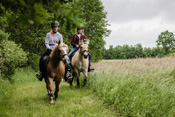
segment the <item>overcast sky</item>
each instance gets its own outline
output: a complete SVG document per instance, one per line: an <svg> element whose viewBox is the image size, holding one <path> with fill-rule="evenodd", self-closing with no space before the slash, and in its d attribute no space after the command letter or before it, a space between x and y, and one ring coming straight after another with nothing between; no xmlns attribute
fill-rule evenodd
<svg viewBox="0 0 175 117"><path fill-rule="evenodd" d="M105 39L106 41L106 48L109 48L109 44L114 46L126 44L131 45L135 45L139 43L140 43L145 47L155 47L156 45L155 41L157 40L159 34L164 31L167 30L174 33L175 35L175 0L100 0L102 1L105 8L105 10L108 14L107 13L107 18L108 22L111 26L107 27L112 31L110 35L110 36Z"/></svg>

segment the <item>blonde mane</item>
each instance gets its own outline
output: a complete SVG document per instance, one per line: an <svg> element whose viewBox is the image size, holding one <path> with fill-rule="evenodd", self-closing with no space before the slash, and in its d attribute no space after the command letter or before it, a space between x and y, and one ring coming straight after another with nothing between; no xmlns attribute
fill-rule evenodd
<svg viewBox="0 0 175 117"><path fill-rule="evenodd" d="M89 45L89 39L83 39L85 40L80 40L80 45L85 44Z"/></svg>
<svg viewBox="0 0 175 117"><path fill-rule="evenodd" d="M56 55L56 53L60 47L64 46L69 47L64 43L60 43L59 45L57 44L53 49L51 52L50 57L51 59L55 57L54 56Z"/></svg>
<svg viewBox="0 0 175 117"><path fill-rule="evenodd" d="M53 49L51 52L50 57L51 59L54 58L56 52L58 48L58 43Z"/></svg>

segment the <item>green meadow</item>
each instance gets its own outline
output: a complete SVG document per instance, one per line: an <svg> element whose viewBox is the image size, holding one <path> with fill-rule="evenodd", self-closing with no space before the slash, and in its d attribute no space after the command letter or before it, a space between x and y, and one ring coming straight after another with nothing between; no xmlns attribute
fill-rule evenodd
<svg viewBox="0 0 175 117"><path fill-rule="evenodd" d="M175 57L168 57L164 58L151 58L143 59L121 60L104 60L98 63L94 63L95 71L90 73L88 81L87 86L83 88L76 88L76 81L72 87L70 87L69 84L63 81L60 86L59 99L53 104L49 104L49 96L48 98L44 80L41 82L34 77L35 73L30 67L16 70L15 73L11 79L11 81L0 79L0 116L5 117L5 116L12 117L19 117L32 116L36 117L40 116L45 117L49 116L58 117L73 117L77 116L82 117L108 117L119 116L154 117L171 117L175 116ZM83 77L81 77L81 84L83 81Z"/></svg>
<svg viewBox="0 0 175 117"><path fill-rule="evenodd" d="M89 117L95 116L94 117L100 116L101 117L110 117L108 116L114 117L118 115L115 112L111 107L104 103L104 101L100 100L98 96L93 92L89 89L85 88L77 88L76 85L70 87L68 83L64 82L61 83L60 88L59 97L57 101L56 100L54 104L49 104L49 99L44 81L40 82L35 77L35 72L29 68L24 68L26 69L18 69L13 77L11 82L5 80L0 79L0 117L49 117L47 116L56 117L80 117L84 116Z"/></svg>

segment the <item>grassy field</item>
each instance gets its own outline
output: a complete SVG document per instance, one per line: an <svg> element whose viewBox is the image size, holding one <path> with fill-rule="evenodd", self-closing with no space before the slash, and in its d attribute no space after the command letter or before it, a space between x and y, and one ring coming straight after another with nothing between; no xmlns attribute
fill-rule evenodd
<svg viewBox="0 0 175 117"><path fill-rule="evenodd" d="M0 117L6 117L4 116L13 117L46 117L50 116L55 117L76 117L74 116L80 117L85 116L90 117L94 116L95 117L99 116L102 117L107 117L111 116L112 117L117 116L116 112L110 107L108 106L101 100L90 90L86 88L80 89L75 86L71 87L67 83L63 82L61 83L60 88L59 97L57 101L55 101L55 103L51 105L49 103L49 98L47 95L47 93L44 80L43 82L38 81L34 76L35 72L30 69L31 68L27 68L23 70L18 70L16 74L12 77L12 84L7 81L5 81L1 79L0 82Z"/></svg>
<svg viewBox="0 0 175 117"><path fill-rule="evenodd" d="M84 88L76 88L76 86L70 87L66 82L62 82L60 87L59 98L53 105L50 105L46 90L44 81L40 83L34 76L35 72L28 68L22 69L18 69L12 79L11 83L8 81L0 79L0 116L14 116L12 117L27 116L46 116L61 117L86 116L93 117L91 116L100 117L126 116L149 117L171 117L175 116L175 57L168 57L166 58L150 58L144 59L122 60L104 60L98 63L93 64L93 67L95 67L95 71L89 74L88 85Z"/></svg>
<svg viewBox="0 0 175 117"><path fill-rule="evenodd" d="M150 58L144 59L122 60L117 60L103 61L99 63L94 64L96 71L90 74L90 78L88 83L88 87L98 94L99 97L111 106L111 105L115 108L116 112L121 114L123 116L139 116L143 117L144 116L149 117L151 116L156 117L160 117L175 116L175 57L168 57L166 58Z"/></svg>

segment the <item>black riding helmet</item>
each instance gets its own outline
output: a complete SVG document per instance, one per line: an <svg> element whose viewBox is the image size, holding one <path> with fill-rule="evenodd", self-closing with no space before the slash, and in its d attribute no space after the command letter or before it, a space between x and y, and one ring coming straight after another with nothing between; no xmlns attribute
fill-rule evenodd
<svg viewBox="0 0 175 117"><path fill-rule="evenodd" d="M83 27L77 27L77 30L85 29Z"/></svg>
<svg viewBox="0 0 175 117"><path fill-rule="evenodd" d="M51 24L51 26L52 28L60 25L59 24L57 21L53 21Z"/></svg>

